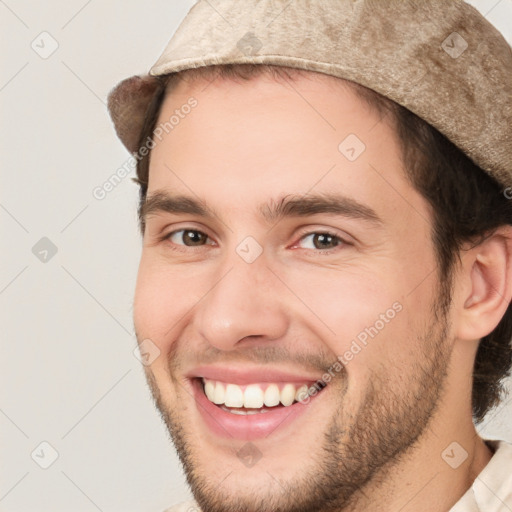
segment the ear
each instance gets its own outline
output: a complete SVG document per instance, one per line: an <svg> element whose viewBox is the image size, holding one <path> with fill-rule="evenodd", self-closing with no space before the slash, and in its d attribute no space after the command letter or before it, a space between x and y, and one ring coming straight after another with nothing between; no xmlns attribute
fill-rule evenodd
<svg viewBox="0 0 512 512"><path fill-rule="evenodd" d="M460 339L473 340L480 339L493 331L505 313L512 297L512 226L502 226L489 235L482 243L465 251L462 255L462 267L457 279L458 297L458 318L455 335Z"/></svg>

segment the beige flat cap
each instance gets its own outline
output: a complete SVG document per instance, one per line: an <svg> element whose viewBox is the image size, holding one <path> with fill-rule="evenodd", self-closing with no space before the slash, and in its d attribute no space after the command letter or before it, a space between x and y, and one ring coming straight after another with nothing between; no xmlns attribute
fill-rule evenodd
<svg viewBox="0 0 512 512"><path fill-rule="evenodd" d="M156 89L156 76L204 66L232 63L271 64L319 72L353 81L369 88L405 107L435 127L464 152L478 165L506 186L512 185L512 50L502 35L474 8L461 0L199 0L190 10L148 75L131 77L119 83L109 94L108 107L119 138L130 152L137 152L137 146L147 108Z"/></svg>

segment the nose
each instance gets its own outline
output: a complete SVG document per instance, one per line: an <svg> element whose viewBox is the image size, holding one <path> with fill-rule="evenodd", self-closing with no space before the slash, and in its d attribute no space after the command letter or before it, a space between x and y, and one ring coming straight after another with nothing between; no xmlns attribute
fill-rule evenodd
<svg viewBox="0 0 512 512"><path fill-rule="evenodd" d="M231 350L238 346L239 342L249 337L255 338L261 341L268 341L281 338L286 332L289 324L283 302L280 298L280 293L278 280L262 261L249 264L241 260L235 262L225 270L222 277L216 277L209 291L197 306L194 322L198 334L211 345L221 350Z"/></svg>

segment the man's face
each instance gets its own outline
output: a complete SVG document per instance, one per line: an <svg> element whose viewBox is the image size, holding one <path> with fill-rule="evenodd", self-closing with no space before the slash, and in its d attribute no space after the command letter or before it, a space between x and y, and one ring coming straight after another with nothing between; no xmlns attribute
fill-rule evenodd
<svg viewBox="0 0 512 512"><path fill-rule="evenodd" d="M230 510L338 510L358 496L357 489L374 483L421 435L438 402L449 357L444 321L434 321L438 286L434 252L430 236L430 213L425 201L405 179L398 143L391 125L335 79L321 75L315 78L299 77L291 84L262 77L239 83L219 78L211 84L182 82L164 102L159 122L165 122L193 96L199 103L152 150L148 198L170 196L148 209L133 315L139 342L149 338L162 353L145 371L154 397L172 436L193 491L204 511L219 512ZM311 398L289 404L305 387L313 389ZM327 385L317 393L311 384L322 379Z"/></svg>

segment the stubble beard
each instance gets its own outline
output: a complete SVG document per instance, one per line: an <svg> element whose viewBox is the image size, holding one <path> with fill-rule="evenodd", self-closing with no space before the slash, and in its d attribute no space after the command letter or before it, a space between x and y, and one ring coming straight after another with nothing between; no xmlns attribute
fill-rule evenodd
<svg viewBox="0 0 512 512"><path fill-rule="evenodd" d="M311 448L312 456L297 473L286 480L272 478L262 459L257 465L263 476L259 488L243 495L236 489L227 491L215 477L201 470L201 460L208 455L205 450L195 445L185 415L178 410L170 410L164 402L151 372L147 369L146 376L155 403L166 426L184 469L187 481L195 498L203 512L346 512L360 510L363 502L371 503L372 490L377 489L391 472L412 449L426 431L442 397L451 352L447 338L448 326L445 312L432 315L431 324L419 338L418 345L422 354L410 369L393 368L394 372L408 373L408 383L391 388L386 377L393 374L389 367L373 374L360 406L355 414L349 415L345 406L346 372L340 377L337 403L333 408L332 418L323 433L318 432L318 449Z"/></svg>

